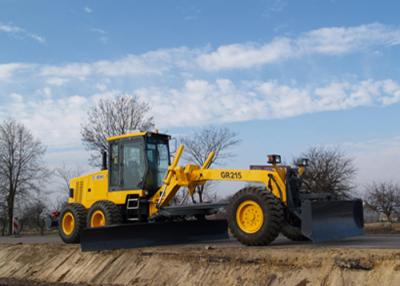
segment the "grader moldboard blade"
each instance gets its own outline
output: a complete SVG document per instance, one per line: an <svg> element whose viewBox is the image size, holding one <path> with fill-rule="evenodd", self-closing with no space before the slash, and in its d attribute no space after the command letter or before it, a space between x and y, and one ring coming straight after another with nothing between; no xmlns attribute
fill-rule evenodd
<svg viewBox="0 0 400 286"><path fill-rule="evenodd" d="M320 242L337 240L349 237L363 235L363 210L362 201L358 199L353 200L323 201L317 201L305 200L302 205L302 230L303 234L314 242Z"/></svg>
<svg viewBox="0 0 400 286"><path fill-rule="evenodd" d="M208 241L223 240L228 239L228 228L226 220L194 220L192 221L150 223L143 223L127 224L87 229L83 230L81 234L81 251L87 251L107 250L143 247L192 243Z"/></svg>

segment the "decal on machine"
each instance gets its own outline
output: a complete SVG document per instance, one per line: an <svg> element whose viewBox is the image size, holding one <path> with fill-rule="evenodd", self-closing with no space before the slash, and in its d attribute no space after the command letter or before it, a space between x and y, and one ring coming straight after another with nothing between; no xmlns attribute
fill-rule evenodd
<svg viewBox="0 0 400 286"><path fill-rule="evenodd" d="M242 179L242 175L241 172L234 172L225 171L221 172L221 178L226 179Z"/></svg>
<svg viewBox="0 0 400 286"><path fill-rule="evenodd" d="M92 178L92 180L103 180L104 179L104 175L94 175Z"/></svg>

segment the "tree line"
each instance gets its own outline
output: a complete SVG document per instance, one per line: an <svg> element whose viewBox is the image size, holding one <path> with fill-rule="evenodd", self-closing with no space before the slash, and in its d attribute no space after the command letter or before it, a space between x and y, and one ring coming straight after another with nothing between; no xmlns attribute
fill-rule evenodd
<svg viewBox="0 0 400 286"><path fill-rule="evenodd" d="M17 212L22 218L20 222L35 226L42 231L44 227L42 213L50 208L46 203L46 198L49 194L46 185L51 178L57 177L66 195L69 189L69 180L82 172L79 168L70 168L63 166L54 170L50 170L46 167L43 159L46 152L46 148L41 141L33 136L32 132L19 122L11 118L0 123L0 218L1 234L11 234L13 226L13 219ZM82 142L91 155L89 165L97 167L101 165L100 153L108 148L106 137L122 134L136 130L154 130L155 124L149 105L131 96L119 96L114 98L101 99L89 110L87 121L82 124L81 131ZM339 197L352 197L360 187L353 184L356 171L353 160L339 150L321 147L315 147L308 150L299 156L308 158L310 163L303 177L303 190L307 192L329 192ZM238 134L225 127L210 126L199 129L191 134L180 138L180 142L185 145L184 161L202 165L211 151L216 153L211 165L224 165L227 161L235 156L234 149L240 142ZM366 186L364 192L364 199L366 207L385 216L388 221L392 221L400 211L400 185L388 182L378 182ZM216 199L208 193L211 182L197 188L195 194L191 199L193 203ZM60 205L67 199L63 196Z"/></svg>

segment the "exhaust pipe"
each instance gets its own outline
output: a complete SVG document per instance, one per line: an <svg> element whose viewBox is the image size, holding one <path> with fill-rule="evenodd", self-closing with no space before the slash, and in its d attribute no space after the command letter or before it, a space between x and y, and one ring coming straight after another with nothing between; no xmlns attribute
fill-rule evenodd
<svg viewBox="0 0 400 286"><path fill-rule="evenodd" d="M107 152L104 150L102 153L102 166L101 170L103 171L108 169L107 166Z"/></svg>

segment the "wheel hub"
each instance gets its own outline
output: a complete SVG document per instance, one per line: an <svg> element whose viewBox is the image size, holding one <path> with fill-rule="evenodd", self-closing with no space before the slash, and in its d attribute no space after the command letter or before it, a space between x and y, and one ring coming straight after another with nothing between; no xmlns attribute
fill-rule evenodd
<svg viewBox="0 0 400 286"><path fill-rule="evenodd" d="M106 225L106 221L105 216L103 212L99 210L97 210L92 214L90 224L91 227L99 227L104 226Z"/></svg>
<svg viewBox="0 0 400 286"><path fill-rule="evenodd" d="M75 219L72 213L68 212L63 216L62 223L62 229L66 236L67 235L71 235L74 230L75 226Z"/></svg>
<svg viewBox="0 0 400 286"><path fill-rule="evenodd" d="M264 221L264 215L263 211L261 207L257 202L251 200L247 200L242 202L237 209L236 214L236 220L239 227L243 232L248 233L255 233L260 230L263 225Z"/></svg>

